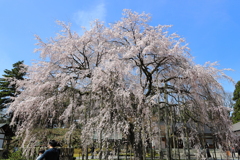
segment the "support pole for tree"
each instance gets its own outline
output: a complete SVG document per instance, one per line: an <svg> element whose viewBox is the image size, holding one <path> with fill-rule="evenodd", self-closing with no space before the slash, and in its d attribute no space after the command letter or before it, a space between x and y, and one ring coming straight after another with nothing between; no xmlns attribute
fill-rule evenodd
<svg viewBox="0 0 240 160"><path fill-rule="evenodd" d="M100 151L99 156L99 160L102 160L102 129L100 132L100 147L99 145Z"/></svg>
<svg viewBox="0 0 240 160"><path fill-rule="evenodd" d="M143 160L147 159L146 158L146 149L145 151L146 148L144 144L146 141L145 136L146 138L145 133L144 121L143 119L142 126L142 154Z"/></svg>
<svg viewBox="0 0 240 160"><path fill-rule="evenodd" d="M120 160L120 155L119 157L120 152L119 154L120 149L120 145L121 145L119 141L117 141L117 146L116 144L117 152L117 160Z"/></svg>
<svg viewBox="0 0 240 160"><path fill-rule="evenodd" d="M164 101L165 107L164 105L165 109L165 126L166 142L166 148L167 160L171 160L172 159L171 154L171 147L170 143L169 128L170 128L169 123L169 117L168 112L169 114L168 105L167 106L168 102L167 89L166 90L167 86L167 85L168 84L164 83L165 87L164 85Z"/></svg>
<svg viewBox="0 0 240 160"><path fill-rule="evenodd" d="M88 144L86 147L86 160L88 160Z"/></svg>
<svg viewBox="0 0 240 160"><path fill-rule="evenodd" d="M126 152L125 159L127 160L127 156L128 148L128 142L126 142Z"/></svg>
<svg viewBox="0 0 240 160"><path fill-rule="evenodd" d="M163 156L162 155L162 147L161 149L162 145L162 141L161 130L161 117L160 108L160 104L158 107L158 119L159 123L158 121L159 128L158 126L159 132L158 130L159 134L159 160L162 160Z"/></svg>
<svg viewBox="0 0 240 160"><path fill-rule="evenodd" d="M216 139L214 135L213 134L213 139L214 151L214 156L215 154L214 158L217 160L216 149L216 144L217 146L216 141Z"/></svg>
<svg viewBox="0 0 240 160"><path fill-rule="evenodd" d="M190 160L190 151L189 138L189 132L187 127L186 128L187 143L187 147L188 155L188 160ZM186 121L185 124L186 126Z"/></svg>

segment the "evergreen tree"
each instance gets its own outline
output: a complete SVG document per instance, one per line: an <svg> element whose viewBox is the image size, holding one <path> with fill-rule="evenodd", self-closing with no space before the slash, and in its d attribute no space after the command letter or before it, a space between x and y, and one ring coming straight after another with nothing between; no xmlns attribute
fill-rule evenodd
<svg viewBox="0 0 240 160"><path fill-rule="evenodd" d="M233 114L232 115L232 119L233 123L236 123L240 121L240 82L239 80L235 86L235 89L233 95L233 100L235 101Z"/></svg>
<svg viewBox="0 0 240 160"><path fill-rule="evenodd" d="M19 61L13 64L13 69L10 70L6 69L5 68L3 76L4 77L0 78L0 111L3 111L3 109L7 108L9 103L12 101L11 97L14 97L21 93L17 93L16 90L16 84L13 82L16 80L23 80L25 75L26 75L26 69L23 64L23 61Z"/></svg>

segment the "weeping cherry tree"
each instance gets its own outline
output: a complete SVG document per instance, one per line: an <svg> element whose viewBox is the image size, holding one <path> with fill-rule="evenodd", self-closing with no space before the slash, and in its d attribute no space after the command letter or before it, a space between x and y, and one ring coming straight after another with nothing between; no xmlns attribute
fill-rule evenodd
<svg viewBox="0 0 240 160"><path fill-rule="evenodd" d="M175 143L179 137L185 140L183 144L189 154L190 146L200 150L204 145L203 135L205 127L209 127L214 136L224 145L232 136L229 126L231 122L228 116L228 110L224 105L223 95L224 91L218 79L232 80L223 71L216 68L216 63L207 63L203 66L195 64L184 39L175 34L168 33L169 25L150 26L149 22L151 17L146 13L139 14L130 10L124 10L122 19L107 27L102 22L96 21L92 23L92 28L81 35L71 31L70 26L58 21L63 29L56 37L44 42L40 37L36 36L39 46L36 50L40 55L41 59L31 66L29 66L27 79L18 83L19 90L24 89L20 95L16 97L10 107L10 111L15 111L11 124L18 128L17 135L25 137L22 146L30 146L32 141L38 142L39 138L31 131L35 128L47 127L52 126L69 128L68 137L69 142L72 133L76 126L81 126L81 142L85 147L91 144L94 135L98 138L101 145L108 147L107 138L116 132L120 133L128 140L133 151L135 159L145 159L147 142L151 142L155 139L159 139L159 153L161 153L162 137L165 137L166 157L171 160L174 155L172 148L176 148ZM164 131L160 126L160 122L164 122ZM206 156L199 152L198 157ZM100 149L100 155L104 151Z"/></svg>

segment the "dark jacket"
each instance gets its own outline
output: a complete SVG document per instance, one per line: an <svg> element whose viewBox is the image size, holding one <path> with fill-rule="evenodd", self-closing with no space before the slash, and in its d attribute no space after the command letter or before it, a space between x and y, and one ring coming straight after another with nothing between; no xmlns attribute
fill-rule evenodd
<svg viewBox="0 0 240 160"><path fill-rule="evenodd" d="M60 153L58 149L55 148L51 148L49 149L43 153L39 159L39 160L43 160L45 157L45 160L59 160L59 155Z"/></svg>

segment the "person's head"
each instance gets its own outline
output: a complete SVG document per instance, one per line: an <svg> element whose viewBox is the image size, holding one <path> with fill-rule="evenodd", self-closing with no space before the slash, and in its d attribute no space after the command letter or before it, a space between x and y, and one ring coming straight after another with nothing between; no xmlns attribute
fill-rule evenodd
<svg viewBox="0 0 240 160"><path fill-rule="evenodd" d="M40 156L42 154L46 151L44 150L40 150L39 153Z"/></svg>
<svg viewBox="0 0 240 160"><path fill-rule="evenodd" d="M57 146L57 142L54 140L49 141L49 145L48 143L49 148L53 148Z"/></svg>

